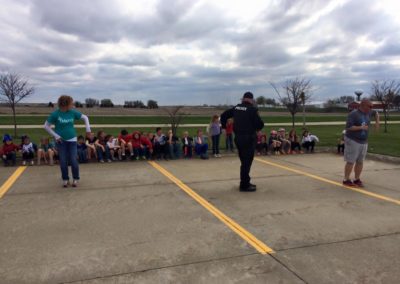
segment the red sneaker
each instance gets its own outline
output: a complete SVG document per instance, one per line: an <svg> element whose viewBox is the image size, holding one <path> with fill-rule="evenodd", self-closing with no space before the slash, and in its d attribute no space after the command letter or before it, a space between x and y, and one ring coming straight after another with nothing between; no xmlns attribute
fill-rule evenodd
<svg viewBox="0 0 400 284"><path fill-rule="evenodd" d="M344 180L343 183L344 186L348 186L352 187L357 186L350 180Z"/></svg>
<svg viewBox="0 0 400 284"><path fill-rule="evenodd" d="M359 179L355 180L354 179L353 184L359 187L364 187L363 182Z"/></svg>

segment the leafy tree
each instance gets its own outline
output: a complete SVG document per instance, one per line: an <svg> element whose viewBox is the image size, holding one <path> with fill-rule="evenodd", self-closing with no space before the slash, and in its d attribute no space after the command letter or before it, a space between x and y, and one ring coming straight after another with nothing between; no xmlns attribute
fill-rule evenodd
<svg viewBox="0 0 400 284"><path fill-rule="evenodd" d="M75 103L74 103L76 108L82 108L83 106L83 104L79 101L75 101Z"/></svg>
<svg viewBox="0 0 400 284"><path fill-rule="evenodd" d="M86 100L85 98L85 104L87 108L92 108L96 106L99 106L100 103L99 100L91 98L87 98Z"/></svg>
<svg viewBox="0 0 400 284"><path fill-rule="evenodd" d="M148 100L147 104L147 108L152 109L157 109L158 107L158 102L154 100Z"/></svg>
<svg viewBox="0 0 400 284"><path fill-rule="evenodd" d="M114 107L114 105L111 99L102 99L100 105L100 107L105 108L110 108Z"/></svg>
<svg viewBox="0 0 400 284"><path fill-rule="evenodd" d="M263 107L266 103L266 98L264 96L260 96L256 98L256 104L258 105L262 105Z"/></svg>
<svg viewBox="0 0 400 284"><path fill-rule="evenodd" d="M49 102L48 105L49 108L54 108L54 106L53 102Z"/></svg>

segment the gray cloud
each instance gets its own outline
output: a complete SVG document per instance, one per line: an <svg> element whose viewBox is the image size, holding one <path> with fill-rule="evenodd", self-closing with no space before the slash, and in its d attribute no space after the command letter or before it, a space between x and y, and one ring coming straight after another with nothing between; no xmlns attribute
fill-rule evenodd
<svg viewBox="0 0 400 284"><path fill-rule="evenodd" d="M375 79L388 78L398 79L400 50L400 25L393 13L397 8L395 0L383 6L372 0L348 0L339 5L336 1L299 0L267 1L264 6L247 1L218 5L218 1L192 1L188 0L145 2L143 14L139 4L134 10L127 9L126 2L98 0L63 1L49 0L24 0L12 1L0 0L1 9L0 14L0 72L12 70L25 74L35 83L39 94L32 99L39 101L53 100L61 93L69 93L82 100L86 97L95 96L100 98L109 97L120 103L127 99L156 99L163 103L234 103L244 90L252 90L258 95L274 96L268 81L280 82L292 77L301 76L311 78L317 89L314 95L316 99L352 94L355 88L369 89L369 82ZM246 8L257 8L255 12L248 12Z"/></svg>

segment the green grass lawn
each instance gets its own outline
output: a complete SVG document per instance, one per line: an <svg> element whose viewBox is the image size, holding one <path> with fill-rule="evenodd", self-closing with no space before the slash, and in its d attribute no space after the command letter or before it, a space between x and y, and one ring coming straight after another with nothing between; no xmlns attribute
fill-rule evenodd
<svg viewBox="0 0 400 284"><path fill-rule="evenodd" d="M394 156L400 156L400 125L389 125L389 133L383 133L383 125L379 132L371 131L369 141L369 150L371 153L375 153ZM343 131L343 126L312 126L309 130L320 138L319 146L335 147L338 139ZM44 129L20 129L18 131L19 135L25 134L29 135L34 142L38 143L41 137L48 136ZM197 128L180 128L177 133L181 135L183 131L188 130L191 136L195 135ZM106 132L113 135L118 135L121 129L119 128L106 128ZM154 131L154 128L143 128L139 129L127 128L128 132L133 132L134 130L147 131ZM0 134L1 136L7 133L11 133L14 131L10 129L0 129ZM225 140L221 138L221 147L225 148ZM296 128L298 134L301 134L301 126ZM263 130L268 133L271 129L271 127L267 127ZM93 132L97 132L99 128L92 128ZM83 134L84 129L79 129L80 134ZM276 129L279 127L273 127ZM204 127L203 131L205 131Z"/></svg>
<svg viewBox="0 0 400 284"><path fill-rule="evenodd" d="M97 116L92 116L89 121L93 124L163 124L168 123L168 118L157 116L127 116L119 117ZM334 115L324 116L312 115L306 116L306 122L320 122L341 121L345 121L346 117L346 113L342 115ZM45 116L17 116L17 123L20 125L34 125L43 124L47 117ZM205 124L210 122L211 118L204 116L188 116L183 119L182 124ZM263 117L264 122L269 123L291 123L291 118L288 114L287 116L269 116ZM0 116L0 125L9 125L13 124L12 116ZM392 120L400 120L400 115L393 115L389 118ZM300 123L302 122L302 116L298 115L295 120ZM84 122L79 121L80 124Z"/></svg>

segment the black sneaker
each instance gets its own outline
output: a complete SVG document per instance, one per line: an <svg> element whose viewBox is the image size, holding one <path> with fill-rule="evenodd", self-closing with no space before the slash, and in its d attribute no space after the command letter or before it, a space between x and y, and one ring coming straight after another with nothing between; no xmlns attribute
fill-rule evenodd
<svg viewBox="0 0 400 284"><path fill-rule="evenodd" d="M359 179L357 179L353 181L353 184L356 186L360 187L364 187L364 186L363 182Z"/></svg>
<svg viewBox="0 0 400 284"><path fill-rule="evenodd" d="M249 186L242 187L241 185L240 190L242 192L252 192L256 191L256 186L251 184L247 185Z"/></svg>
<svg viewBox="0 0 400 284"><path fill-rule="evenodd" d="M343 180L343 185L346 186L352 187L357 186L350 180Z"/></svg>

